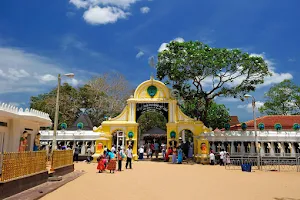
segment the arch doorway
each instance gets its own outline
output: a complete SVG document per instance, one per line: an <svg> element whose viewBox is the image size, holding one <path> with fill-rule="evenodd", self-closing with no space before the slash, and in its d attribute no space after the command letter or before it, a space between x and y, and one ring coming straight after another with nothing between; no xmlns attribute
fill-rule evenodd
<svg viewBox="0 0 300 200"><path fill-rule="evenodd" d="M166 143L167 134L166 133L167 128L166 126L167 120L164 115L158 112L152 111L147 111L140 115L140 116L137 120L138 125L139 123L139 132L138 143L139 145L143 145L146 143L152 143L156 142L161 143L163 142Z"/></svg>

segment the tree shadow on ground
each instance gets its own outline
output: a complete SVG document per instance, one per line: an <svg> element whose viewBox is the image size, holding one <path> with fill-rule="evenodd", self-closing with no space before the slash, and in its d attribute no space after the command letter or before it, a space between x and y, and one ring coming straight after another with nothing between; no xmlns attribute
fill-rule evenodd
<svg viewBox="0 0 300 200"><path fill-rule="evenodd" d="M281 197L282 198L275 197L274 200L300 200L300 199L293 198Z"/></svg>

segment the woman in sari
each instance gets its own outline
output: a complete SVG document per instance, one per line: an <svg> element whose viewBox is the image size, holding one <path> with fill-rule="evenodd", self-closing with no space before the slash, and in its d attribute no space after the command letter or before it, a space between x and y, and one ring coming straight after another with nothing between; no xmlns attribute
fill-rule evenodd
<svg viewBox="0 0 300 200"><path fill-rule="evenodd" d="M172 162L174 165L177 161L177 153L175 148L174 148L172 156Z"/></svg>
<svg viewBox="0 0 300 200"><path fill-rule="evenodd" d="M181 148L179 148L178 153L178 159L177 163L180 164L182 164L183 157L183 153Z"/></svg>
<svg viewBox="0 0 300 200"><path fill-rule="evenodd" d="M112 152L108 150L108 160L109 158L108 162L107 169L110 170L110 173L114 173L114 172L116 169L116 161L114 153L112 153Z"/></svg>
<svg viewBox="0 0 300 200"><path fill-rule="evenodd" d="M173 154L172 153L172 149L173 148L169 147L165 157L165 162L168 162L169 160L169 155Z"/></svg>
<svg viewBox="0 0 300 200"><path fill-rule="evenodd" d="M105 169L104 158L105 157L101 156L97 159L98 163L97 168L99 171L99 173L102 173Z"/></svg>

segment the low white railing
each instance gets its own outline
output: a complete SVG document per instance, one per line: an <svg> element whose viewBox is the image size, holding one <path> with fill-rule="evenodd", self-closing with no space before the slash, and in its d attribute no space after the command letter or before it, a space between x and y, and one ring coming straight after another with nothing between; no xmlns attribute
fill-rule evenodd
<svg viewBox="0 0 300 200"><path fill-rule="evenodd" d="M50 120L49 114L44 112L33 109L26 108L24 111L23 108L19 108L15 106L5 103L0 103L0 110L1 110L18 115L30 115Z"/></svg>

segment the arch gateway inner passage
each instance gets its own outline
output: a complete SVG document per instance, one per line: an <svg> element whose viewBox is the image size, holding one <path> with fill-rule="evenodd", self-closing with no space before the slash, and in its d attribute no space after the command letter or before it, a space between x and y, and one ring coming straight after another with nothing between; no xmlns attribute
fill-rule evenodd
<svg viewBox="0 0 300 200"><path fill-rule="evenodd" d="M126 142L124 142L125 148L127 148L129 144L133 145L134 158L137 159L138 137L138 128L139 124L137 122L138 118L145 112L150 111L155 111L164 115L167 120L167 147L174 145L174 143L178 144L181 131L188 129L193 133L194 141L194 155L200 154L201 146L205 140L200 137L202 133L211 132L211 130L204 125L203 122L193 119L187 116L182 112L177 103L177 100L172 97L170 90L165 84L152 78L140 84L136 89L133 96L127 100L127 104L126 106L120 115L107 121L102 122L101 126L93 130L100 133L100 138L96 142L96 154L103 152L103 146L106 145L109 149L112 145L112 135L117 130L122 130ZM208 148L209 144L205 142Z"/></svg>

